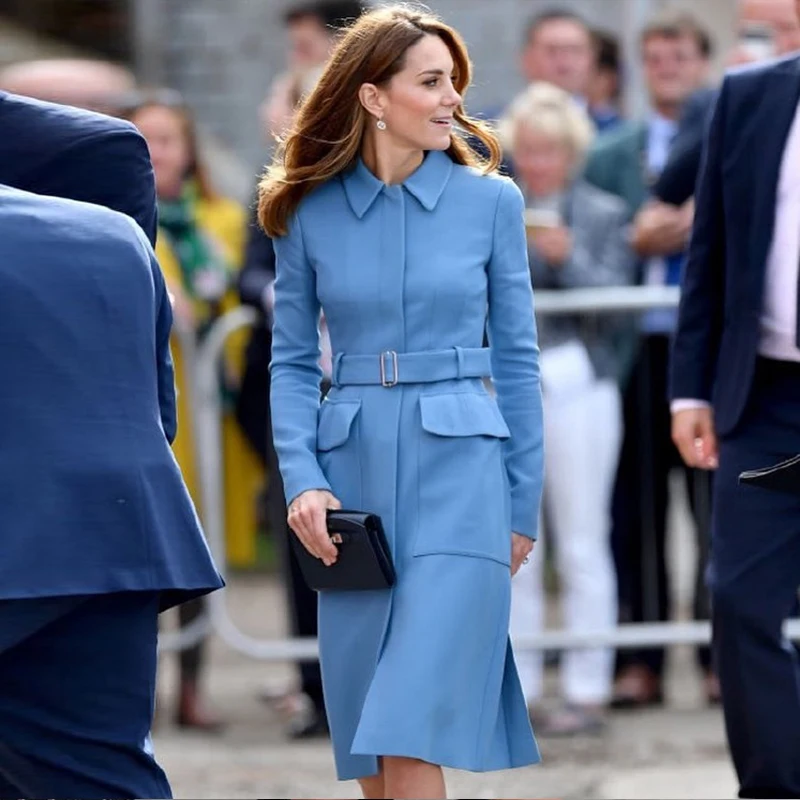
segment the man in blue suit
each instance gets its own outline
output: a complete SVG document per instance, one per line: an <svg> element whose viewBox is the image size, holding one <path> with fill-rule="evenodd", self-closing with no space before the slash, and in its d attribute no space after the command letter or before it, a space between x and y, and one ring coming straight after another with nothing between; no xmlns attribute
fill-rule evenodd
<svg viewBox="0 0 800 800"><path fill-rule="evenodd" d="M741 786L740 797L800 797L800 671L797 652L782 637L782 623L794 610L800 578L800 501L794 497L738 484L738 475L746 469L773 464L800 451L800 332L798 328L798 272L800 245L800 56L796 55L736 70L725 77L710 121L697 189L694 229L683 280L678 329L674 344L671 382L673 438L687 465L716 470L709 582L712 592L714 640L729 744Z"/></svg>
<svg viewBox="0 0 800 800"><path fill-rule="evenodd" d="M222 586L170 447L176 431L174 379L168 344L173 313L163 278L145 234L128 216L94 205L0 188L0 506L0 797L171 797L169 784L152 755L149 736L154 699L159 612Z"/></svg>
<svg viewBox="0 0 800 800"><path fill-rule="evenodd" d="M131 123L89 111L0 92L0 183L27 191L95 203L127 214L137 221L154 245L157 225L155 184L148 149L144 139Z"/></svg>

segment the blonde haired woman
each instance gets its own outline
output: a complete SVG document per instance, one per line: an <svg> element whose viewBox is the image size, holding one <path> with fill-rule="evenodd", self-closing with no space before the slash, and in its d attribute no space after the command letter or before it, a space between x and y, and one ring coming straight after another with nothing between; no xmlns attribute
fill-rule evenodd
<svg viewBox="0 0 800 800"><path fill-rule="evenodd" d="M544 500L549 530L555 542L565 627L575 632L612 628L617 621L616 582L610 546L610 506L622 432L619 382L625 370L624 330L618 321L603 316L569 315L540 320L541 365L546 441ZM531 275L537 289L563 289L631 284L635 260L625 241L626 209L620 200L584 183L578 176L595 131L589 118L571 96L551 84L534 83L513 102L500 128L525 200ZM605 648L565 652L560 669L564 707L537 720L537 730L544 734L566 734L595 731L602 727L602 711L610 696L613 674L613 651ZM520 570L512 589L512 636L535 634L542 629L544 616L543 559L542 553ZM528 706L534 715L540 714L543 658L540 652L524 651L516 654Z"/></svg>

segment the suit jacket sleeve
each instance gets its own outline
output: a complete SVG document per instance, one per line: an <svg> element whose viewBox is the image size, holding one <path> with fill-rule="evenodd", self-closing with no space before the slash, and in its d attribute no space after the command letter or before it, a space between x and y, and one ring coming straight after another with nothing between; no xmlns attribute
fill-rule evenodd
<svg viewBox="0 0 800 800"><path fill-rule="evenodd" d="M524 200L518 188L510 181L504 181L499 194L494 223L493 248L488 267L488 332L492 353L492 370L499 406L512 436L504 443L506 466L510 485L512 531L536 540L543 475L543 419L538 358L539 354L524 225Z"/></svg>
<svg viewBox="0 0 800 800"><path fill-rule="evenodd" d="M671 398L711 399L724 316L725 228L721 165L724 141L726 98L731 85L725 80L713 112L709 129L705 138L699 178L695 198L695 215L687 261L682 280L678 325L674 342L671 363Z"/></svg>
<svg viewBox="0 0 800 800"><path fill-rule="evenodd" d="M247 239L243 267L238 276L238 290L241 301L245 304L256 308L260 311L264 312L263 299L265 290L275 279L275 253L272 241L258 224L255 213L252 213L248 222Z"/></svg>
<svg viewBox="0 0 800 800"><path fill-rule="evenodd" d="M174 368L170 348L170 338L173 322L172 304L163 275L152 249L147 247L154 282L156 311L156 329L155 333L156 349L158 396L162 426L166 437L170 445L174 442L177 432L177 412Z"/></svg>
<svg viewBox="0 0 800 800"><path fill-rule="evenodd" d="M154 290L153 296L155 312L155 340L158 400L163 431L170 445L174 442L177 431L177 410L174 368L170 348L170 339L173 322L172 304L163 274L151 245L140 228L129 220L139 242L143 257L149 262Z"/></svg>
<svg viewBox="0 0 800 800"><path fill-rule="evenodd" d="M299 213L295 213L288 235L274 239L277 274L276 278L271 371L271 408L274 443L284 484L287 504L304 491L312 489L331 489L319 465L316 454L317 427L322 371L320 367L319 330L320 305L316 293L316 277L313 267L306 257Z"/></svg>
<svg viewBox="0 0 800 800"><path fill-rule="evenodd" d="M717 93L710 91L697 93L688 103L682 118L666 164L653 187L653 194L664 202L676 205L682 205L694 194L701 161L704 135L709 112Z"/></svg>

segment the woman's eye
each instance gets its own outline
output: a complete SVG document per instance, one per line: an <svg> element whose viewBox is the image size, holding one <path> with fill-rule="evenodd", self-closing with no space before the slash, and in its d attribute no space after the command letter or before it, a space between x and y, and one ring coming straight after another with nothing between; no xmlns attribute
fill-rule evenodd
<svg viewBox="0 0 800 800"><path fill-rule="evenodd" d="M435 86L438 82L439 78L432 78L430 79L425 81L423 85L430 86Z"/></svg>

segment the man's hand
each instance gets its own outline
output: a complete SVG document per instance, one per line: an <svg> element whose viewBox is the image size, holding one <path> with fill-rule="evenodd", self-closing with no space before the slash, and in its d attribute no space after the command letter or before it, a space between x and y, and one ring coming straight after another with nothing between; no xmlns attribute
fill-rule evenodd
<svg viewBox="0 0 800 800"><path fill-rule="evenodd" d="M649 202L634 218L631 245L638 255L645 257L665 255L681 251L687 244L691 230L693 219L693 201L689 200L684 206L679 207L657 201Z"/></svg>
<svg viewBox="0 0 800 800"><path fill-rule="evenodd" d="M688 466L708 470L716 469L718 465L718 448L712 410L709 406L679 410L672 414L672 438L684 461Z"/></svg>

